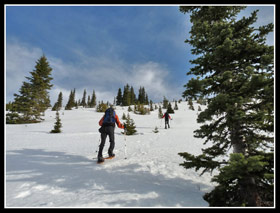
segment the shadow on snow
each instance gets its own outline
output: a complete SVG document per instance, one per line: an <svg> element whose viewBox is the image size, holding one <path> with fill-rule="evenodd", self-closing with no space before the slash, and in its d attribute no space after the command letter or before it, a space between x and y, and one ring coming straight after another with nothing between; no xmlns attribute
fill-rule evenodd
<svg viewBox="0 0 280 213"><path fill-rule="evenodd" d="M203 206L207 206L207 204L202 198L204 192L200 191L200 187L209 187L202 183L198 184L192 181L179 178L168 178L160 174L152 174L148 171L144 171L139 164L132 164L117 166L113 166L109 168L103 167L106 165L98 165L95 161L82 156L68 154L64 152L47 151L42 149L24 149L20 150L11 150L6 152L6 182L31 182L38 184L46 185L50 187L62 187L64 192L81 192L81 190L87 190L91 192L84 196L95 195L87 200L99 200L98 196L104 196L109 193L111 196L123 194L114 200L102 204L106 206L112 206L116 205L125 206L182 206L188 207ZM13 178L9 178L9 175L13 175Z"/></svg>

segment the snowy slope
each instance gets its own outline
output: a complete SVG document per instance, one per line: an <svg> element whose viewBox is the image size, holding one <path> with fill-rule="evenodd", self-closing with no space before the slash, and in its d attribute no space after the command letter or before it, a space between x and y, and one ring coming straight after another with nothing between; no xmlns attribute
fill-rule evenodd
<svg viewBox="0 0 280 213"><path fill-rule="evenodd" d="M194 171L185 169L178 165L184 161L177 153L186 151L195 154L199 154L204 146L202 140L193 137L193 131L200 126L196 123L197 111L197 105L194 104L196 111L189 110L186 101L178 104L179 110L172 114L171 129L164 129L164 120L158 119L157 110L148 115L138 115L129 113L136 123L137 135L129 136L124 136L121 129L116 128L115 133L116 144L115 149L116 158L107 161L101 165L96 164L96 152L101 139L98 130L98 122L104 113L98 113L93 109L74 109L70 111L61 110L60 115L62 122L62 134L50 134L55 121L55 112L47 110L45 114L45 121L37 124L17 125L6 125L6 207L204 207L209 205L202 197L204 193L210 191L214 184L210 182L211 176L206 174L201 177ZM121 119L123 112L127 113L127 107L117 107L116 111ZM108 138L104 148L105 156L109 145ZM159 129L159 133L153 133L156 125Z"/></svg>

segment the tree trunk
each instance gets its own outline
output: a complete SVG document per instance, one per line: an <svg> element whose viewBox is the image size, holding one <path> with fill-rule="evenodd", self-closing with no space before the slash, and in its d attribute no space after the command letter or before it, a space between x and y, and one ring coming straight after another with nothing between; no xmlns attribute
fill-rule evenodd
<svg viewBox="0 0 280 213"><path fill-rule="evenodd" d="M248 206L260 206L261 200L261 199L257 191L254 177L251 177L248 173L248 176L243 178L240 182L240 194L241 200L245 201L247 207ZM240 128L237 124L233 130L232 129L231 136L231 140L233 147L233 153L240 153L244 155L246 154L246 150L245 141L244 141L240 132Z"/></svg>
<svg viewBox="0 0 280 213"><path fill-rule="evenodd" d="M245 206L260 206L261 204L261 199L258 193L256 188L255 179L252 177L246 177L248 178L244 178L241 183L242 190L246 190L242 192L242 196L246 202L248 204Z"/></svg>

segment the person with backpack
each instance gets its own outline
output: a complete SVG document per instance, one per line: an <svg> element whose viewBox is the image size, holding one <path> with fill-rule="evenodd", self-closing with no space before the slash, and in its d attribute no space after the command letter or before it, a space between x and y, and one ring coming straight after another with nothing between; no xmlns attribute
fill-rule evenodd
<svg viewBox="0 0 280 213"><path fill-rule="evenodd" d="M167 111L166 111L162 118L165 118L165 129L167 129L167 125L169 129L170 128L169 121L169 119L173 120L172 119Z"/></svg>
<svg viewBox="0 0 280 213"><path fill-rule="evenodd" d="M98 159L98 163L100 163L104 162L104 159L102 154L105 143L107 136L109 136L109 140L110 144L108 151L109 158L113 158L115 155L113 152L115 145L114 132L115 128L115 124L117 124L118 128L124 129L126 128L125 124L122 124L119 120L119 119L112 106L106 110L104 115L99 122L99 125L102 127L98 130L101 134L101 142L99 146Z"/></svg>

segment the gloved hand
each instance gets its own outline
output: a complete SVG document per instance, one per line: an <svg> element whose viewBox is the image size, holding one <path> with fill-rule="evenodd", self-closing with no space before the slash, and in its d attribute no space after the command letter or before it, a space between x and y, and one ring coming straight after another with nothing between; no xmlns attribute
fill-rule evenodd
<svg viewBox="0 0 280 213"><path fill-rule="evenodd" d="M124 125L124 129L126 129L126 124L122 124Z"/></svg>

